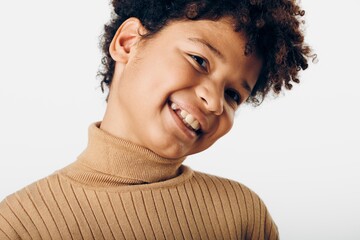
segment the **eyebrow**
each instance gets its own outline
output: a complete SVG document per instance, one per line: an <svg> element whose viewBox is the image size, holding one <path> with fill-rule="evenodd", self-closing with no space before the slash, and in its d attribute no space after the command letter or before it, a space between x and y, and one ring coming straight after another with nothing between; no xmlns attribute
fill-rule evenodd
<svg viewBox="0 0 360 240"><path fill-rule="evenodd" d="M195 43L199 44L199 43L204 46L205 46L213 53L224 62L226 61L224 60L226 60L224 56L220 51L205 40L200 38L189 38L187 39Z"/></svg>
<svg viewBox="0 0 360 240"><path fill-rule="evenodd" d="M244 78L241 82L241 86L250 94L252 91L252 90L247 80L245 79Z"/></svg>

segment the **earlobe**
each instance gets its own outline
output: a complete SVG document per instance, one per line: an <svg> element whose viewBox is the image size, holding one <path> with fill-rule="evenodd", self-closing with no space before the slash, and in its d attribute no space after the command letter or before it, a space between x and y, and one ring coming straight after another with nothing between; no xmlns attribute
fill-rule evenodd
<svg viewBox="0 0 360 240"><path fill-rule="evenodd" d="M118 29L116 33L111 42L109 49L110 54L114 61L118 62L127 63L130 56L141 37L139 33L141 33L144 28L139 19L132 17L123 22L122 24Z"/></svg>

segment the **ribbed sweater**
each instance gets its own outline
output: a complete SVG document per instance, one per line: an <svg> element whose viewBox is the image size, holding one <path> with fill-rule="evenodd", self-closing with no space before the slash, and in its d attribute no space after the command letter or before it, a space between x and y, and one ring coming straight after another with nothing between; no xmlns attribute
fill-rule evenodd
<svg viewBox="0 0 360 240"><path fill-rule="evenodd" d="M148 239L278 239L277 229L263 202L253 191L241 184L232 180L196 171L182 164L185 158L175 159L166 159L145 148L113 136L100 128L101 121L90 125L88 146L74 163L28 186L5 198L0 204L0 239Z"/></svg>

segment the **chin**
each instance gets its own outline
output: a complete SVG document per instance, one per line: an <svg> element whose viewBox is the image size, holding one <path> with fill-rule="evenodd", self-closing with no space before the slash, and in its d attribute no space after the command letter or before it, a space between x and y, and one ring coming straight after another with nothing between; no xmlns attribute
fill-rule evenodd
<svg viewBox="0 0 360 240"><path fill-rule="evenodd" d="M165 158L171 159L175 159L183 157L185 157L201 152L205 150L205 149L200 150L198 149L184 149L184 147L178 146L173 146L169 148L168 147L165 151L163 147L160 152L153 151L156 153L161 156Z"/></svg>
<svg viewBox="0 0 360 240"><path fill-rule="evenodd" d="M190 154L186 152L180 147L171 147L164 150L165 149L161 149L161 151L153 151L162 157L171 159L175 159L183 157L185 157Z"/></svg>
<svg viewBox="0 0 360 240"><path fill-rule="evenodd" d="M160 143L156 144L155 140L151 146L148 146L149 149L158 155L164 158L175 159L183 157L189 155L188 152L183 145L179 144L175 144L174 142L171 144L165 143Z"/></svg>

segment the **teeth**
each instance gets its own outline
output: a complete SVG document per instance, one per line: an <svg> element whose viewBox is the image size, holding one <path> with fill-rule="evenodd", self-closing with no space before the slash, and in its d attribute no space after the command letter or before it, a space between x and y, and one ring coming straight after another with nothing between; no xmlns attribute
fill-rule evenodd
<svg viewBox="0 0 360 240"><path fill-rule="evenodd" d="M172 102L171 107L173 110L177 110L178 109L178 105L174 103L173 104Z"/></svg>
<svg viewBox="0 0 360 240"><path fill-rule="evenodd" d="M185 110L181 110L180 115L185 119L189 113L188 114Z"/></svg>
<svg viewBox="0 0 360 240"><path fill-rule="evenodd" d="M183 118L183 121L189 125L195 130L198 130L200 126L199 122L190 114L187 114L185 118Z"/></svg>
<svg viewBox="0 0 360 240"><path fill-rule="evenodd" d="M191 124L190 123L191 126L194 130L198 130L200 126L199 122L196 120Z"/></svg>
<svg viewBox="0 0 360 240"><path fill-rule="evenodd" d="M176 103L172 103L171 105L171 109L175 110L173 111L180 110L177 115L180 115L183 119L184 123L192 127L196 132L200 127L200 123L190 114L186 111L181 109Z"/></svg>
<svg viewBox="0 0 360 240"><path fill-rule="evenodd" d="M185 119L186 122L190 124L194 122L195 118L190 114L188 114Z"/></svg>

